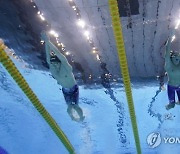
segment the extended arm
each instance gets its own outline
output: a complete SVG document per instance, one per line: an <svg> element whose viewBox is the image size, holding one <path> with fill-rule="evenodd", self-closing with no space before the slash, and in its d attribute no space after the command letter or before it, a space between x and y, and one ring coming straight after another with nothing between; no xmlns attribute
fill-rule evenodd
<svg viewBox="0 0 180 154"><path fill-rule="evenodd" d="M47 64L50 64L50 60L51 56L50 57L51 52L54 52L55 54L61 62L61 63L66 65L68 66L69 64L65 56L62 54L60 52L57 48L50 40L47 34L45 33L47 32L42 32L41 35L41 39L45 41L46 58L47 62L49 63Z"/></svg>
<svg viewBox="0 0 180 154"><path fill-rule="evenodd" d="M170 58L171 44L171 38L168 38L167 42L166 43L166 49L165 54L165 58Z"/></svg>
<svg viewBox="0 0 180 154"><path fill-rule="evenodd" d="M60 52L54 44L52 44L50 40L46 42L47 47L47 51L48 49L49 51L48 50L49 54L52 50L61 62L62 63L68 63L68 62L65 56L62 54Z"/></svg>
<svg viewBox="0 0 180 154"><path fill-rule="evenodd" d="M175 29L173 29L173 31L172 29L169 37L166 43L166 48L165 55L165 59L169 59L170 57L171 47L171 43L173 39L173 36L175 36Z"/></svg>

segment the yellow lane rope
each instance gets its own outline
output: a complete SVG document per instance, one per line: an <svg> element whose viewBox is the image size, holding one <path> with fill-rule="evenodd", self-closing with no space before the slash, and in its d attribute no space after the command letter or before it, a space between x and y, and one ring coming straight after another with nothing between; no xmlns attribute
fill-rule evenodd
<svg viewBox="0 0 180 154"><path fill-rule="evenodd" d="M137 153L140 154L141 154L141 149L139 137L137 125L135 112L131 89L130 80L128 68L127 61L124 44L123 36L122 31L120 18L119 11L118 7L117 0L109 0L109 7L112 20L112 25L114 33L116 44L117 49L119 57L121 71L125 88L126 95L129 109L130 114L131 122L133 129L134 136L136 145Z"/></svg>
<svg viewBox="0 0 180 154"><path fill-rule="evenodd" d="M18 85L29 99L32 103L34 106L46 121L52 129L57 136L61 141L69 152L69 153L74 154L75 152L73 147L66 136L61 129L57 124L55 121L48 112L43 106L37 97L31 89L28 84L24 78L18 70L15 65L9 57L4 50L5 49L5 45L4 44L0 42L0 61L12 77L16 82Z"/></svg>

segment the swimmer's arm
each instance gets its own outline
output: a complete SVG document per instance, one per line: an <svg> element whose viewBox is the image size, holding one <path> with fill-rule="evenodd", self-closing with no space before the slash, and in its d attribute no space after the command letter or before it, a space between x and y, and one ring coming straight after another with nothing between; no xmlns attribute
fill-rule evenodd
<svg viewBox="0 0 180 154"><path fill-rule="evenodd" d="M51 62L50 63L51 54L50 56L51 52L54 52L57 57L61 62L68 70L72 71L72 67L71 66L68 62L66 58L63 54L61 54L57 47L51 42L48 36L45 32L42 32L41 35L41 39L45 41L45 42L46 58L47 62L50 66Z"/></svg>
<svg viewBox="0 0 180 154"><path fill-rule="evenodd" d="M170 58L171 44L171 38L168 38L167 42L166 43L166 49L165 54L165 58Z"/></svg>
<svg viewBox="0 0 180 154"><path fill-rule="evenodd" d="M53 51L58 58L61 62L61 63L65 64L68 63L68 62L65 56L61 53L60 52L54 44L53 44L49 41L48 40L47 44L49 48L50 51Z"/></svg>
<svg viewBox="0 0 180 154"><path fill-rule="evenodd" d="M165 58L169 58L168 59L170 58L171 46L172 39L175 34L175 29L172 29L170 33L169 37L166 43L166 49L165 54Z"/></svg>
<svg viewBox="0 0 180 154"><path fill-rule="evenodd" d="M45 46L46 56L46 60L49 65L50 65L50 56L51 58L50 53L51 52L49 47L47 43L48 42L45 42Z"/></svg>

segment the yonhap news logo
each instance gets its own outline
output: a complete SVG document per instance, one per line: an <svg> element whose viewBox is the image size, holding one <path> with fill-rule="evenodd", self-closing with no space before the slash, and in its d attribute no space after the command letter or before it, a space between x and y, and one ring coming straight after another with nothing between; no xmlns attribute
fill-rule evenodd
<svg viewBox="0 0 180 154"><path fill-rule="evenodd" d="M148 135L147 140L148 145L152 148L154 148L160 145L161 143L161 137L160 133L156 132L158 133L152 133Z"/></svg>
<svg viewBox="0 0 180 154"><path fill-rule="evenodd" d="M150 134L149 134L147 138L147 144L148 144L150 148L155 148L159 146L162 142L166 144L180 144L180 137L164 137L162 138L160 133L158 132L154 132Z"/></svg>

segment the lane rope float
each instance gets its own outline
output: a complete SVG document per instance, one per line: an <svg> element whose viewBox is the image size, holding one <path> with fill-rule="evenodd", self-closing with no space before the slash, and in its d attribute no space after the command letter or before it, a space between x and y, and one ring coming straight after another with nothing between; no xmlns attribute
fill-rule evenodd
<svg viewBox="0 0 180 154"><path fill-rule="evenodd" d="M24 78L18 70L14 63L13 62L7 54L4 49L6 48L6 46L0 42L0 61L4 67L5 67L8 72L16 82L20 88L21 88L24 93L29 99L33 105L42 116L49 125L60 140L64 145L67 150L68 150L70 154L74 154L75 152L73 147L66 136L61 129L57 124L50 114L48 112L41 103L40 101L29 86L25 79Z"/></svg>
<svg viewBox="0 0 180 154"><path fill-rule="evenodd" d="M112 21L112 25L115 39L117 51L118 51L118 55L120 63L121 72L123 79L128 105L129 110L130 114L131 122L133 130L134 137L136 146L137 153L140 154L141 154L141 149L139 136L138 129L137 125L135 112L133 100L132 96L132 92L130 83L130 79L128 67L127 60L126 56L124 43L121 24L120 17L117 0L108 0L110 13L111 15Z"/></svg>

